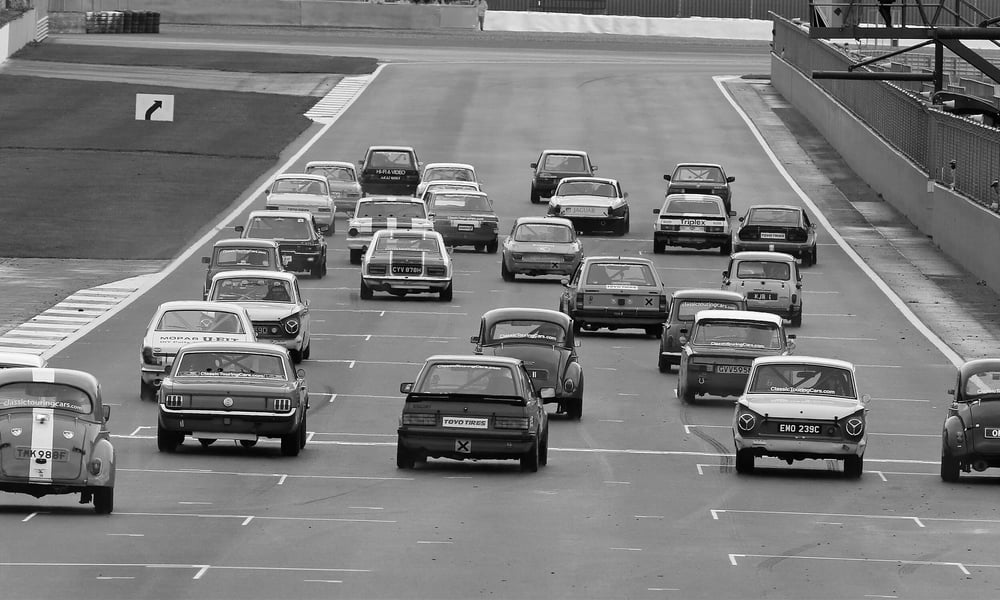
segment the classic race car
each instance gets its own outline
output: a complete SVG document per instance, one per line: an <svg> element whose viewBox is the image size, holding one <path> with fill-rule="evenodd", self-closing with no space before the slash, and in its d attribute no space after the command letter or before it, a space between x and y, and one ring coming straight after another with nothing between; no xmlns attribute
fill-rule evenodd
<svg viewBox="0 0 1000 600"><path fill-rule="evenodd" d="M327 272L327 242L317 231L317 226L311 214L295 211L279 211L266 210L250 212L246 226L236 226L235 230L240 233L242 238L275 240L278 244L283 268L289 271L307 271L316 278L323 278Z"/></svg>
<svg viewBox="0 0 1000 600"><path fill-rule="evenodd" d="M335 210L352 215L357 201L362 195L361 185L358 181L357 168L353 163L342 161L308 161L305 166L305 173L324 176L327 180L329 187L330 195L333 200Z"/></svg>
<svg viewBox="0 0 1000 600"><path fill-rule="evenodd" d="M406 146L370 146L364 159L359 161L360 171L360 181L364 195L394 195L413 196L420 181L420 173L421 165L413 148Z"/></svg>
<svg viewBox="0 0 1000 600"><path fill-rule="evenodd" d="M597 166L591 163L589 155L584 151L574 150L548 149L542 151L537 160L529 165L533 170L530 195L531 203L538 203L543 198L550 198L562 178L572 176L592 176L597 170Z"/></svg>
<svg viewBox="0 0 1000 600"><path fill-rule="evenodd" d="M802 276L796 259L788 254L773 252L739 252L730 257L729 266L723 273L722 289L739 293L745 297L750 310L772 313L790 320L792 326L801 326L803 305L802 296Z"/></svg>
<svg viewBox="0 0 1000 600"><path fill-rule="evenodd" d="M969 473L972 469L981 472L989 468L1000 467L1000 359L988 358L968 361L959 368L955 387L948 390L951 402L943 425L940 476L945 481L954 482L959 480L961 472Z"/></svg>
<svg viewBox="0 0 1000 600"><path fill-rule="evenodd" d="M515 221L510 233L504 241L501 259L501 276L504 281L514 281L518 274L533 276L552 275L570 276L576 271L583 257L583 249L572 222L566 219L550 217L519 217Z"/></svg>
<svg viewBox="0 0 1000 600"><path fill-rule="evenodd" d="M624 235L630 231L630 212L627 200L628 194L622 191L620 183L614 179L591 177L565 177L558 184L549 201L548 215L567 218L573 222L578 231L610 230L617 235Z"/></svg>
<svg viewBox="0 0 1000 600"><path fill-rule="evenodd" d="M499 219L487 194L476 191L464 191L452 189L442 189L429 192L425 201L428 212L428 217L432 220L434 229L441 234L446 245L450 247L463 246L473 246L477 251L496 252L499 246L498 233Z"/></svg>
<svg viewBox="0 0 1000 600"><path fill-rule="evenodd" d="M203 341L255 341L254 327L247 310L238 304L201 301L170 301L160 305L150 321L140 347L140 363L141 367L140 396L141 400L153 400L166 370L173 362L179 348L188 343Z"/></svg>
<svg viewBox="0 0 1000 600"><path fill-rule="evenodd" d="M669 182L665 195L678 194L708 194L720 197L724 201L726 214L732 210L732 196L730 184L735 181L735 177L727 176L721 165L708 163L678 163L671 174L666 174L662 177Z"/></svg>
<svg viewBox="0 0 1000 600"><path fill-rule="evenodd" d="M726 396L738 396L743 390L754 359L758 357L790 354L794 349L794 335L786 334L782 320L775 315L749 311L721 310L704 310L696 313L690 336L682 343L677 386L677 397L686 402L694 402L697 395Z"/></svg>
<svg viewBox="0 0 1000 600"><path fill-rule="evenodd" d="M437 293L442 301L451 301L453 297L453 275L452 260L440 234L435 231L383 229L376 232L363 258L361 271L360 296L363 300L372 299L375 291L386 292L399 297L417 293Z"/></svg>
<svg viewBox="0 0 1000 600"><path fill-rule="evenodd" d="M441 190L457 190L482 191L478 183L470 181L441 180L426 182L426 185L422 187L422 191L417 196L420 200L426 203L431 192Z"/></svg>
<svg viewBox="0 0 1000 600"><path fill-rule="evenodd" d="M659 337L666 319L667 298L663 284L652 262L647 258L622 256L599 256L585 258L571 279L563 279L564 290L560 299L560 311L570 316L574 321L574 331L585 329L591 332L605 327L612 331L622 328L642 328L648 335Z"/></svg>
<svg viewBox="0 0 1000 600"><path fill-rule="evenodd" d="M765 251L786 253L800 259L805 267L817 263L817 239L815 225L810 221L807 213L800 207L781 205L758 205L750 208L746 214L739 219L740 224L734 236L733 247L734 252L751 251Z"/></svg>
<svg viewBox="0 0 1000 600"><path fill-rule="evenodd" d="M667 246L677 246L701 249L706 248L718 247L720 254L729 255L732 250L732 234L728 217L735 216L735 211L726 211L723 201L719 196L700 194L672 194L667 196L662 207L653 211L658 216L654 225L653 240L653 253L664 253Z"/></svg>
<svg viewBox="0 0 1000 600"><path fill-rule="evenodd" d="M660 338L658 354L658 368L660 372L667 372L674 366L679 364L682 346L682 340L686 340L692 329L696 313L702 310L747 310L745 297L737 293L719 290L699 289L675 290L668 303L668 312L664 330Z"/></svg>
<svg viewBox="0 0 1000 600"><path fill-rule="evenodd" d="M554 396L554 390L547 387L537 393L522 360L505 357L439 355L428 357L414 382L400 384L400 392L406 394L398 429L397 466L402 469L413 468L416 462L432 457L445 457L459 460L472 459L517 459L523 471L534 472L547 463L548 437L548 420L543 401Z"/></svg>
<svg viewBox="0 0 1000 600"><path fill-rule="evenodd" d="M386 196L369 196L358 200L354 216L349 219L347 237L347 245L349 249L350 264L361 264L362 256L367 249L375 232L388 229L407 229L433 231L433 224L429 218L426 205L421 201L412 197Z"/></svg>
<svg viewBox="0 0 1000 600"><path fill-rule="evenodd" d="M771 456L789 462L807 459L837 459L844 461L844 475L853 478L861 477L863 470L863 457L867 444L867 406L870 399L867 395L859 396L854 365L842 360L801 356L774 356L754 359L744 392L736 403L732 425L736 454L736 472L749 473L753 471L756 457Z"/></svg>
<svg viewBox="0 0 1000 600"><path fill-rule="evenodd" d="M297 456L307 441L308 392L304 370L295 370L287 349L273 344L253 342L207 342L189 344L181 349L162 384L158 398L157 447L162 452L174 452L187 436L195 437L205 448L218 439L232 439L249 448L256 444L260 437L280 438L282 456Z"/></svg>
<svg viewBox="0 0 1000 600"><path fill-rule="evenodd" d="M452 181L467 182L479 184L475 169L472 165L464 163L455 163L440 162L436 163L428 163L423 169L419 184L414 195L420 198L429 183L440 181Z"/></svg>
<svg viewBox="0 0 1000 600"><path fill-rule="evenodd" d="M0 371L0 491L27 494L39 498L46 495L81 493L80 504L93 502L95 511L101 515L113 512L116 475L116 455L107 430L111 407L103 405L100 384L91 374L76 370L43 368L9 368Z"/></svg>
<svg viewBox="0 0 1000 600"><path fill-rule="evenodd" d="M326 236L332 235L335 229L334 204L326 177L321 175L286 173L277 176L266 191L266 208L270 210L303 211L311 213L319 230Z"/></svg>
<svg viewBox="0 0 1000 600"><path fill-rule="evenodd" d="M555 396L544 402L558 402L558 411L578 420L582 417L584 386L584 374L576 349L579 344L574 337L571 318L562 313L546 309L513 307L490 310L482 316L479 334L471 338L476 354L512 357L523 360L535 388L540 394L542 388L551 387L555 389Z"/></svg>
<svg viewBox="0 0 1000 600"><path fill-rule="evenodd" d="M245 308L251 319L257 341L274 343L287 348L294 363L309 359L311 351L311 318L308 301L302 297L296 276L291 273L268 271L228 271L216 275L211 285L208 300L220 302L233 302Z"/></svg>
<svg viewBox="0 0 1000 600"><path fill-rule="evenodd" d="M206 274L202 298L207 298L213 275L220 272L234 270L259 270L283 271L279 245L275 240L235 238L217 241L214 245L211 256L202 257L202 263L207 265Z"/></svg>

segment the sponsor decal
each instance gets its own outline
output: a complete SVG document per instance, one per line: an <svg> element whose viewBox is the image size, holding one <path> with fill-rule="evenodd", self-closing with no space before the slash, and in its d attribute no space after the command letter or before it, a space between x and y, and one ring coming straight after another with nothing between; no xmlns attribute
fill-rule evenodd
<svg viewBox="0 0 1000 600"><path fill-rule="evenodd" d="M810 394L811 395L836 395L835 390L813 388L795 387L769 386L770 392L779 393Z"/></svg>
<svg viewBox="0 0 1000 600"><path fill-rule="evenodd" d="M70 430L65 430L61 433L63 433L63 437L66 439L72 439L74 436L74 432Z"/></svg>

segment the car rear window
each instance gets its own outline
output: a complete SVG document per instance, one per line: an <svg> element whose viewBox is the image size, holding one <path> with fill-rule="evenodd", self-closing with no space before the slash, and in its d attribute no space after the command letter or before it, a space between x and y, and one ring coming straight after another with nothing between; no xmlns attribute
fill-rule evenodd
<svg viewBox="0 0 1000 600"><path fill-rule="evenodd" d="M577 195L586 195L611 198L617 197L617 191L612 184L601 182L588 182L577 181L573 182L564 182L559 185L556 191L556 195L560 196Z"/></svg>
<svg viewBox="0 0 1000 600"><path fill-rule="evenodd" d="M369 218L422 218L426 217L423 203L401 202L363 202L358 206L356 217Z"/></svg>
<svg viewBox="0 0 1000 600"><path fill-rule="evenodd" d="M749 224L767 224L783 226L797 226L799 223L799 212L794 210L786 209L756 208L751 210L749 216L745 221Z"/></svg>
<svg viewBox="0 0 1000 600"><path fill-rule="evenodd" d="M780 349L782 345L778 327L770 323L756 323L743 321L703 320L698 323L691 342L701 345L720 346L737 348L760 349Z"/></svg>
<svg viewBox="0 0 1000 600"><path fill-rule="evenodd" d="M450 194L444 195L437 193L433 193L428 202L429 209L445 209L449 208L459 210L473 210L486 211L491 210L487 197L475 195L468 195Z"/></svg>
<svg viewBox="0 0 1000 600"><path fill-rule="evenodd" d="M413 170L415 167L413 156L410 152L402 151L373 151L369 157L367 167L375 169L406 169Z"/></svg>
<svg viewBox="0 0 1000 600"><path fill-rule="evenodd" d="M348 182L352 182L356 181L355 172L349 168L337 166L314 166L306 169L308 173L325 176L329 181Z"/></svg>
<svg viewBox="0 0 1000 600"><path fill-rule="evenodd" d="M275 181L271 188L272 193L290 193L317 194L321 195L327 193L326 184L320 181L309 179L300 179L284 178Z"/></svg>
<svg viewBox="0 0 1000 600"><path fill-rule="evenodd" d="M217 250L215 264L218 266L236 267L241 266L272 267L271 255L267 250L252 248L224 248Z"/></svg>
<svg viewBox="0 0 1000 600"><path fill-rule="evenodd" d="M449 394L502 395L513 396L517 394L511 369L505 366L474 364L450 364L444 363L430 366L415 392L431 394Z"/></svg>
<svg viewBox="0 0 1000 600"><path fill-rule="evenodd" d="M381 251L429 252L436 253L439 249L436 240L432 238L428 238L409 236L404 237L380 236L376 244L376 250Z"/></svg>
<svg viewBox="0 0 1000 600"><path fill-rule="evenodd" d="M612 285L617 284L639 286L657 286L657 281L649 265L625 263L610 263L595 262L589 266L585 280L587 285Z"/></svg>
<svg viewBox="0 0 1000 600"><path fill-rule="evenodd" d="M90 414L93 409L93 401L89 394L78 388L63 384L43 382L15 382L0 387L0 409L25 408L40 408L60 410L83 414Z"/></svg>
<svg viewBox="0 0 1000 600"><path fill-rule="evenodd" d="M563 225L556 225L536 223L527 223L518 226L515 230L513 236L515 242L536 242L567 243L572 242L573 236L573 232L570 228Z"/></svg>
<svg viewBox="0 0 1000 600"><path fill-rule="evenodd" d="M853 377L850 371L839 367L799 364L782 364L778 365L762 365L755 370L748 386L749 393L798 394L857 398Z"/></svg>
<svg viewBox="0 0 1000 600"><path fill-rule="evenodd" d="M312 227L308 219L300 218L272 217L261 216L252 218L246 233L246 237L261 239L304 240L312 239Z"/></svg>
<svg viewBox="0 0 1000 600"><path fill-rule="evenodd" d="M722 172L718 167L696 166L681 166L676 169L670 181L721 183L725 182Z"/></svg>
<svg viewBox="0 0 1000 600"><path fill-rule="evenodd" d="M737 267L737 277L741 279L767 279L788 281L791 275L791 269L789 264L784 262L762 261L741 261Z"/></svg>
<svg viewBox="0 0 1000 600"><path fill-rule="evenodd" d="M259 377L279 379L287 379L284 361L278 356L271 354L261 354L245 352L214 352L185 352L179 358L172 372L174 376L252 377Z"/></svg>
<svg viewBox="0 0 1000 600"><path fill-rule="evenodd" d="M737 303L724 301L692 300L681 300L677 309L677 319L684 321L693 321L696 313L702 310L737 310L741 307Z"/></svg>
<svg viewBox="0 0 1000 600"><path fill-rule="evenodd" d="M246 333L241 321L235 313L222 311L180 309L182 310L169 310L164 313L155 327L156 331L212 332L219 333L241 334Z"/></svg>
<svg viewBox="0 0 1000 600"><path fill-rule="evenodd" d="M510 320L495 323L491 328L486 343L509 342L520 342L548 344L565 344L566 334L565 328L556 323L547 321L529 320Z"/></svg>
<svg viewBox="0 0 1000 600"><path fill-rule="evenodd" d="M585 162L582 156L576 155L554 154L547 154L541 164L542 170L566 172L587 172Z"/></svg>
<svg viewBox="0 0 1000 600"><path fill-rule="evenodd" d="M706 200L675 199L668 201L666 209L663 212L674 214L681 214L688 213L706 215L723 215L722 208L718 202Z"/></svg>
<svg viewBox="0 0 1000 600"><path fill-rule="evenodd" d="M220 301L261 302L291 302L290 286L288 281L282 279L237 277L216 279L212 292L211 300Z"/></svg>
<svg viewBox="0 0 1000 600"><path fill-rule="evenodd" d="M464 168L448 167L434 167L426 170L423 175L422 180L427 181L449 180L456 181L466 181L471 182L475 181L475 177L473 171Z"/></svg>

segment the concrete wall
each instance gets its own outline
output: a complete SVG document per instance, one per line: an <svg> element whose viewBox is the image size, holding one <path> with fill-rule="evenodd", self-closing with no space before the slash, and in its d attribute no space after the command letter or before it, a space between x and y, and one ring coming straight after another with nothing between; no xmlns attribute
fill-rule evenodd
<svg viewBox="0 0 1000 600"><path fill-rule="evenodd" d="M996 233L1000 228L1000 215L940 185L930 182L925 173L901 155L794 67L772 54L771 69L772 83L785 99L804 115L840 154L852 169L888 202L908 218L922 232L930 236L942 251L995 291L1000 293L1000 238Z"/></svg>
<svg viewBox="0 0 1000 600"><path fill-rule="evenodd" d="M35 40L37 25L36 9L32 9L25 12L22 16L0 28L0 64L29 43Z"/></svg>

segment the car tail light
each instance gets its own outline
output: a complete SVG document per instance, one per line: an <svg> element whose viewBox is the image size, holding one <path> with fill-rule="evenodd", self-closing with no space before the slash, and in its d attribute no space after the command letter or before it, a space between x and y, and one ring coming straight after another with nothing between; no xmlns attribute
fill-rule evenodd
<svg viewBox="0 0 1000 600"><path fill-rule="evenodd" d="M514 253L511 254L513 260L522 260L523 256L522 254Z"/></svg>
<svg viewBox="0 0 1000 600"><path fill-rule="evenodd" d="M582 306L584 303L584 294L582 293L577 293L576 298L577 307L578 306Z"/></svg>
<svg viewBox="0 0 1000 600"><path fill-rule="evenodd" d="M706 232L719 233L724 231L724 227L720 225L718 226L707 226L706 228Z"/></svg>
<svg viewBox="0 0 1000 600"><path fill-rule="evenodd" d="M318 212L331 212L333 211L329 208L320 208L319 207Z"/></svg>
<svg viewBox="0 0 1000 600"><path fill-rule="evenodd" d="M276 412L287 412L291 410L291 398L274 398L273 401L273 410Z"/></svg>
<svg viewBox="0 0 1000 600"><path fill-rule="evenodd" d="M797 294L794 294L794 292L791 296L791 303L794 304L797 302Z"/></svg>
<svg viewBox="0 0 1000 600"><path fill-rule="evenodd" d="M268 205L270 206L266 206L266 210L279 210L279 208L278 206Z"/></svg>
<svg viewBox="0 0 1000 600"><path fill-rule="evenodd" d="M152 348L147 346L142 349L142 359L145 364L154 365L163 365L163 357L155 354Z"/></svg>
<svg viewBox="0 0 1000 600"><path fill-rule="evenodd" d="M447 268L444 266L427 266L426 269L427 276L442 277L447 275Z"/></svg>
<svg viewBox="0 0 1000 600"><path fill-rule="evenodd" d="M563 258L566 262L570 262L574 260L575 259L575 255L571 255L567 254L569 255L564 255Z"/></svg>
<svg viewBox="0 0 1000 600"><path fill-rule="evenodd" d="M680 225L672 224L661 224L661 231L675 232L680 230Z"/></svg>
<svg viewBox="0 0 1000 600"><path fill-rule="evenodd" d="M371 275L385 275L387 271L386 265L383 264L379 265L368 264L368 273Z"/></svg>
<svg viewBox="0 0 1000 600"><path fill-rule="evenodd" d="M527 430L529 426L529 419L526 417L494 417L494 429L516 429Z"/></svg>
<svg viewBox="0 0 1000 600"><path fill-rule="evenodd" d="M402 416L402 425L425 426L432 426L436 425L437 421L436 415L432 414L412 413L404 413Z"/></svg>
<svg viewBox="0 0 1000 600"><path fill-rule="evenodd" d="M662 311L666 311L667 303L667 299L666 295L661 294L659 297L659 309Z"/></svg>
<svg viewBox="0 0 1000 600"><path fill-rule="evenodd" d="M172 394L170 395L166 395L163 403L165 407L170 408L181 408L183 405L183 395L178 395Z"/></svg>
<svg viewBox="0 0 1000 600"><path fill-rule="evenodd" d="M100 474L103 466L103 461L99 458L94 458L87 463L87 468L90 473L95 476Z"/></svg>

